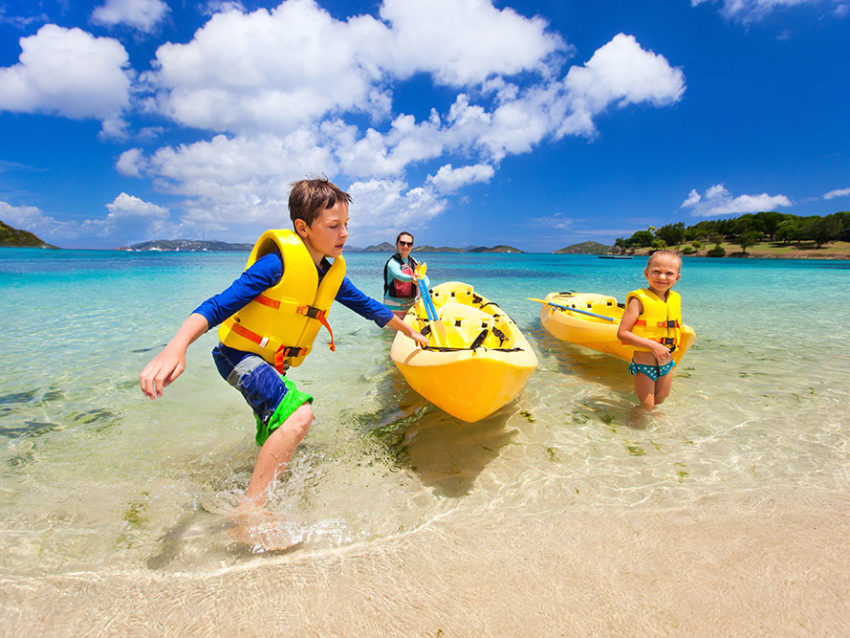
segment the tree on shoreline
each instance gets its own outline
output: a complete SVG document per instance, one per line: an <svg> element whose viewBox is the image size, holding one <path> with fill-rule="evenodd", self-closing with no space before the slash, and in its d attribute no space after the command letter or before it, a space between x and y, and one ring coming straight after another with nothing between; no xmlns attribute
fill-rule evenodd
<svg viewBox="0 0 850 638"><path fill-rule="evenodd" d="M663 240L667 246L676 246L685 241L685 227L684 222L679 222L675 224L668 224L661 227L656 230L655 234L657 238Z"/></svg>
<svg viewBox="0 0 850 638"><path fill-rule="evenodd" d="M756 245L762 237L762 233L755 230L747 230L737 236L735 243L740 246L741 246L743 254L747 256L747 248Z"/></svg>
<svg viewBox="0 0 850 638"><path fill-rule="evenodd" d="M841 218L840 212L826 217L818 218L809 221L804 228L804 232L809 235L819 248L824 244L834 240L840 237L843 229L846 225Z"/></svg>

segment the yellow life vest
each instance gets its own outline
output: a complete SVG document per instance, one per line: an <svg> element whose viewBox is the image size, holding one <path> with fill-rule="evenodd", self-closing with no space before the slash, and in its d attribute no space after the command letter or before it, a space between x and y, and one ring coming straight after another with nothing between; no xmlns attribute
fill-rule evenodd
<svg viewBox="0 0 850 638"><path fill-rule="evenodd" d="M276 250L280 253L283 263L283 275L279 283L265 291L221 324L218 331L219 340L226 346L260 355L282 373L290 366L300 366L309 351L322 324L327 328L331 335L330 350L335 351L333 335L326 317L345 275L345 262L342 256L337 257L320 282L316 266L299 236L293 230L267 230L256 242L246 264L246 270L260 258Z"/></svg>
<svg viewBox="0 0 850 638"><path fill-rule="evenodd" d="M638 289L627 294L626 306L633 297L639 299L642 305L642 311L632 330L633 334L667 345L671 352L677 348L680 342L681 326L681 298L679 294L669 289L666 301L662 300L651 289ZM634 346L636 351L651 352L649 348Z"/></svg>

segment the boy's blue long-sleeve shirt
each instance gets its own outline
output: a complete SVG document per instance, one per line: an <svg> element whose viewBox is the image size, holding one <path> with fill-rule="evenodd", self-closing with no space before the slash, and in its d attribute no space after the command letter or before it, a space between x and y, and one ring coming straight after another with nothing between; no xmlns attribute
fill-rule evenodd
<svg viewBox="0 0 850 638"><path fill-rule="evenodd" d="M271 253L259 259L225 290L205 301L193 311L205 317L210 328L214 327L248 304L258 295L279 282L283 274L283 262L279 253ZM348 278L344 277L335 300L367 319L373 320L379 327L384 327L394 315L390 310L355 287ZM320 278L324 276L331 265L325 260L319 270Z"/></svg>

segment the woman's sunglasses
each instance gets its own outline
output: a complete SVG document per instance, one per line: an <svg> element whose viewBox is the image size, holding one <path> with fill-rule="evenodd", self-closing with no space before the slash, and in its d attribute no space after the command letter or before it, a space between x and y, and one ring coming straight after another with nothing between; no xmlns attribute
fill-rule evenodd
<svg viewBox="0 0 850 638"><path fill-rule="evenodd" d="M413 241L408 242L408 241L399 240L398 243L399 244L403 246L413 246Z"/></svg>

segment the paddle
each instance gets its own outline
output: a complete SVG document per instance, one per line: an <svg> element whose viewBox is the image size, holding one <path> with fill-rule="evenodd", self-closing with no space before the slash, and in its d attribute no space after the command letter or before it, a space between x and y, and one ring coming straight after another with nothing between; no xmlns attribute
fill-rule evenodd
<svg viewBox="0 0 850 638"><path fill-rule="evenodd" d="M566 311L574 312L587 315L605 320L613 323L616 319L599 314L557 304L540 299L534 298L525 298L528 300L548 305Z"/></svg>
<svg viewBox="0 0 850 638"><path fill-rule="evenodd" d="M425 310L429 321L429 325L437 346L440 347L447 345L447 338L444 327L440 321L428 289L424 281L420 278L417 283ZM428 264L422 263L416 267L416 273L418 277L422 277L426 272Z"/></svg>

